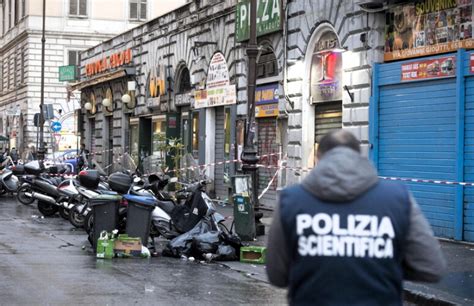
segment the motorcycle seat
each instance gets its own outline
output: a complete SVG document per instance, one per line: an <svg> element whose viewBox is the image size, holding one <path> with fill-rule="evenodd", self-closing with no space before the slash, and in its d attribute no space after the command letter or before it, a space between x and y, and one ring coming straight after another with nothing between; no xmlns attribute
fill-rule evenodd
<svg viewBox="0 0 474 306"><path fill-rule="evenodd" d="M162 201L158 200L156 206L160 208L168 214L172 214L171 213L175 207L175 204L171 201Z"/></svg>

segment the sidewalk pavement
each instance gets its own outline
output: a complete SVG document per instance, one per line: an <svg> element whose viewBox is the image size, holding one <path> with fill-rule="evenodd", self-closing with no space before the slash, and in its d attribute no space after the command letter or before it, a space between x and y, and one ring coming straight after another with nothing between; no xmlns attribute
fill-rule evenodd
<svg viewBox="0 0 474 306"><path fill-rule="evenodd" d="M405 300L416 305L474 305L474 244L457 242L441 239L440 241L443 252L447 261L447 270L445 275L441 282L435 284L406 282L404 284ZM231 269L242 272L249 277L262 281L268 282L265 265L261 265L236 262L220 262L225 266ZM257 237L256 241L250 242L246 242L250 245L261 246L266 246L268 232L272 221L272 212L264 211L264 216L261 222L265 224L265 235ZM223 207L218 207L218 211L224 215L227 219L227 225L230 226L233 220L233 208L231 204Z"/></svg>

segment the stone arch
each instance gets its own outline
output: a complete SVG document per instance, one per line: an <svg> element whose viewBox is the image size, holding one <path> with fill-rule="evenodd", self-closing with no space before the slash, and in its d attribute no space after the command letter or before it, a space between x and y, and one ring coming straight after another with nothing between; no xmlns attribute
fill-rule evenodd
<svg viewBox="0 0 474 306"><path fill-rule="evenodd" d="M310 167L314 165L315 147L314 145L315 141L314 127L315 117L315 108L311 103L311 74L312 56L317 44L324 34L328 32L333 32L336 36L340 45L340 38L336 30L332 24L328 22L322 22L315 27L311 35L306 48L303 61L296 64L301 65L302 71L304 71L303 75L302 90L302 108L301 121L306 124L301 124L302 140L301 146L302 146L302 167Z"/></svg>

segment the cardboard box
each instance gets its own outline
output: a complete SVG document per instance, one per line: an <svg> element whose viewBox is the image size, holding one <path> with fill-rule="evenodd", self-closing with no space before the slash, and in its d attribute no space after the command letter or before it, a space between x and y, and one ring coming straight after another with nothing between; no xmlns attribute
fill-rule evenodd
<svg viewBox="0 0 474 306"><path fill-rule="evenodd" d="M264 247L252 246L249 246L245 247L241 247L240 250L240 261L250 263L265 264L266 260L266 248Z"/></svg>
<svg viewBox="0 0 474 306"><path fill-rule="evenodd" d="M142 247L141 241L139 237L128 237L128 235L119 235L115 242L114 250L115 254L119 257L141 257Z"/></svg>
<svg viewBox="0 0 474 306"><path fill-rule="evenodd" d="M113 238L109 238L109 235L105 233L105 235L101 235L97 241L96 256L98 258L110 259L114 257L114 249L115 241Z"/></svg>

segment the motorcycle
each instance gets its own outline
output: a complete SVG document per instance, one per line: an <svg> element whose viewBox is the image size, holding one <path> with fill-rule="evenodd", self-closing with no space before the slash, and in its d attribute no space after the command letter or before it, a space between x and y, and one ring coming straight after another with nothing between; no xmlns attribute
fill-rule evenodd
<svg viewBox="0 0 474 306"><path fill-rule="evenodd" d="M100 194L117 194L117 192L113 191L106 180L106 173L94 159L91 163L94 169L95 170L82 170L79 174L77 180L72 180L68 186L58 187L60 191L68 194L71 198L71 203L68 204L68 209L70 209L69 220L73 226L79 228L86 227L86 231L89 227L89 222L87 218L91 213L90 200Z"/></svg>
<svg viewBox="0 0 474 306"><path fill-rule="evenodd" d="M171 178L158 168L148 169L143 169L147 172L156 172L148 177L148 184L147 188L151 190L156 198L155 208L152 213L152 224L151 233L153 237L161 236L167 239L172 239L192 229L197 223L203 219L209 221L213 229L219 231L226 230L224 224L225 218L217 212L214 204L206 192L207 181L203 172L199 171L194 159L187 156L188 166L194 169L186 174L186 178L194 183L178 182L177 177ZM171 198L164 190L169 183L176 183L184 187L176 192L176 199ZM155 164L144 159L143 164L146 166Z"/></svg>
<svg viewBox="0 0 474 306"><path fill-rule="evenodd" d="M51 216L55 214L59 211L63 218L68 218L67 211L61 208L63 206L56 204L59 203L67 202L68 198L58 192L57 187L65 179L60 177L52 177L48 174L62 174L66 170L55 167L50 167L47 174L43 164L38 161L33 161L25 164L25 171L28 175L23 176L23 183L17 193L17 199L22 203L28 205L37 200L38 210L45 216Z"/></svg>
<svg viewBox="0 0 474 306"><path fill-rule="evenodd" d="M18 178L14 175L12 170L8 169L8 165L10 165L10 164L14 166L13 160L8 156L7 156L5 160L2 164L2 169L0 172L0 195L7 193L13 193L17 191L19 184L19 182Z"/></svg>

